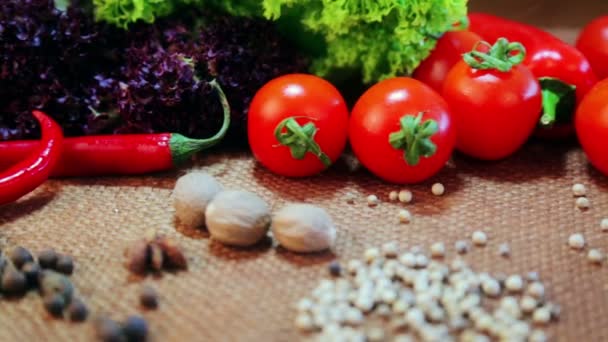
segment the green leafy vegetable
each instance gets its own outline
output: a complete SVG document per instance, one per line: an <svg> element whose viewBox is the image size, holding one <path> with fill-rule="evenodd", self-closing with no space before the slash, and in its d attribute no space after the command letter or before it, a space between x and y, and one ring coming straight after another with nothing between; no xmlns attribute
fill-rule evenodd
<svg viewBox="0 0 608 342"><path fill-rule="evenodd" d="M157 18L171 14L179 5L189 4L203 1L195 0L93 0L95 8L95 15L98 20L102 20L120 27L126 28L129 24L141 21L148 23L153 23Z"/></svg>
<svg viewBox="0 0 608 342"><path fill-rule="evenodd" d="M466 15L467 0L274 0L262 0L262 6L252 6L250 13L245 13L243 6L235 7L235 3L261 3L258 1L221 0L215 3L234 14L262 15L269 19L278 20L283 30L287 30L297 43L309 45L302 47L308 51L318 51L311 70L321 76L335 76L336 72L346 72L360 71L364 82L368 83L392 76L411 73L435 46L437 38ZM316 49L314 37L311 33L316 34L324 45L321 50Z"/></svg>
<svg viewBox="0 0 608 342"><path fill-rule="evenodd" d="M389 77L411 73L435 46L437 38L467 15L467 0L94 0L98 18L123 26L138 20L151 21L174 10L179 5L194 3L198 6L215 7L238 16L261 16L277 21L281 31L304 51L313 57L312 71L318 75L335 79L355 73L360 73L364 82L368 83Z"/></svg>

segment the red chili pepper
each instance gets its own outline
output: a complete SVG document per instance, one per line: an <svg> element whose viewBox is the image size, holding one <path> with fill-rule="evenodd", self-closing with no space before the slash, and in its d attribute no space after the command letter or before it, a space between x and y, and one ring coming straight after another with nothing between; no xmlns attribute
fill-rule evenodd
<svg viewBox="0 0 608 342"><path fill-rule="evenodd" d="M213 146L219 142L225 135L230 124L230 108L224 93L218 84L214 81L210 84L217 90L224 113L224 119L222 127L213 137L206 139L191 139L179 134L171 133L119 135L85 136L64 139L61 161L50 174L54 177L64 177L141 174L168 170L190 158L195 153ZM39 143L35 141L13 141L0 144L0 170L8 163L20 159L24 154L37 148Z"/></svg>
<svg viewBox="0 0 608 342"><path fill-rule="evenodd" d="M0 174L0 205L6 204L17 200L35 189L47 180L53 168L56 164L60 156L63 137L61 127L55 122L43 113L35 110L32 115L39 121L41 132L41 139L35 146L27 157L14 165Z"/></svg>
<svg viewBox="0 0 608 342"><path fill-rule="evenodd" d="M563 137L572 133L572 119L577 105L597 81L597 77L593 72L588 61L581 52L549 33L533 26L488 14L476 13L469 13L470 29L492 44L501 37L520 42L525 46L527 53L524 63L540 81L543 94L543 112L539 124L538 135L549 137Z"/></svg>

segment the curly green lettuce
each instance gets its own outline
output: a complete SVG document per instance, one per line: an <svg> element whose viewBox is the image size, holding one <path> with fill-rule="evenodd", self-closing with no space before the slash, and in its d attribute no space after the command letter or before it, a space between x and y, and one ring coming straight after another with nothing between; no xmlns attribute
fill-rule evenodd
<svg viewBox="0 0 608 342"><path fill-rule="evenodd" d="M467 15L467 0L269 0L255 1L221 0L216 3L235 14L245 14L242 7L234 10L236 4L257 3L247 15L262 15L267 18L279 21L284 29L288 29L295 41L301 44L311 44L312 33L323 39L324 47L313 61L312 71L321 76L328 76L345 71L357 71L361 73L364 82L368 83L398 75L410 74L431 51L435 47L436 39ZM297 29L293 24L303 26ZM310 35L305 38L300 35ZM310 50L310 45L304 49Z"/></svg>
<svg viewBox="0 0 608 342"><path fill-rule="evenodd" d="M121 26L139 20L151 22L157 17L169 14L179 4L194 2L198 5L213 6L237 16L260 16L277 21L284 34L298 45L300 49L313 57L312 72L324 77L335 78L339 75L359 73L366 84L393 76L410 74L430 53L441 35L467 15L467 0L95 0L97 17Z"/></svg>
<svg viewBox="0 0 608 342"><path fill-rule="evenodd" d="M92 0L95 7L95 13L96 19L107 22L126 29L129 24L141 21L148 23L152 23L158 18L171 14L180 5L184 5L202 2L202 0Z"/></svg>

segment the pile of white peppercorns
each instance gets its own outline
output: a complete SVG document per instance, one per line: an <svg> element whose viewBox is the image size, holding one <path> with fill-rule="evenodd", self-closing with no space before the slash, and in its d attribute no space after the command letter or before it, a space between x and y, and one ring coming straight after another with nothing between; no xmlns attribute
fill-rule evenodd
<svg viewBox="0 0 608 342"><path fill-rule="evenodd" d="M330 265L331 279L323 279L308 298L301 299L296 305L297 313L295 324L300 331L308 333L318 341L441 341L488 341L492 340L541 342L548 339L542 328L558 318L560 307L547 300L544 286L535 271L523 276L515 274L504 277L475 272L462 259L455 259L450 262L444 261L445 244L434 244L430 252L431 259L419 248L400 251L395 241L378 248L371 248L365 251L363 260L351 259L342 271L336 261Z"/></svg>

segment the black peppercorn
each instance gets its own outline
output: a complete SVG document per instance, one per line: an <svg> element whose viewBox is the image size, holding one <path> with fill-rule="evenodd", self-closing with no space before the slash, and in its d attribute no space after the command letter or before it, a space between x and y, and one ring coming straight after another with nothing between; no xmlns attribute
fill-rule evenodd
<svg viewBox="0 0 608 342"><path fill-rule="evenodd" d="M55 269L58 257L58 254L52 249L48 249L39 253L38 257L38 261L41 268L46 269Z"/></svg>
<svg viewBox="0 0 608 342"><path fill-rule="evenodd" d="M24 293L27 289L27 280L25 275L21 272L12 267L8 266L5 270L2 276L1 282L1 286L2 292L11 295L18 295Z"/></svg>
<svg viewBox="0 0 608 342"><path fill-rule="evenodd" d="M85 321L88 315L88 309L82 300L78 299L74 299L68 308L68 314L71 321L76 322L80 322Z"/></svg>
<svg viewBox="0 0 608 342"><path fill-rule="evenodd" d="M144 286L140 294L140 302L142 306L148 309L156 309L158 306L158 295L155 289L149 286Z"/></svg>
<svg viewBox="0 0 608 342"><path fill-rule="evenodd" d="M123 331L129 342L142 342L147 341L148 331L148 325L146 321L142 317L138 316L129 316L123 325Z"/></svg>
<svg viewBox="0 0 608 342"><path fill-rule="evenodd" d="M340 264L338 261L334 261L330 263L328 267L329 273L333 276L340 276L342 271L342 269Z"/></svg>
<svg viewBox="0 0 608 342"><path fill-rule="evenodd" d="M38 279L40 271L40 269L39 265L34 262L28 262L22 266L22 271L25 275L29 286L34 287L38 286Z"/></svg>
<svg viewBox="0 0 608 342"><path fill-rule="evenodd" d="M63 312L65 308L65 301L63 297L59 294L55 294L44 297L44 306L48 313L55 317L59 318L63 316Z"/></svg>
<svg viewBox="0 0 608 342"><path fill-rule="evenodd" d="M70 275L72 274L74 269L74 265L72 257L67 255L59 255L57 259L55 270L66 275Z"/></svg>
<svg viewBox="0 0 608 342"><path fill-rule="evenodd" d="M52 295L59 294L63 297L65 303L68 304L70 303L73 296L74 291L74 287L69 278L62 274L49 270L45 270L40 273L39 280L40 290L43 296L47 297Z"/></svg>
<svg viewBox="0 0 608 342"><path fill-rule="evenodd" d="M19 246L12 248L9 253L9 257L17 269L21 269L24 264L28 262L32 262L35 260L34 259L31 253L26 249L20 246Z"/></svg>
<svg viewBox="0 0 608 342"><path fill-rule="evenodd" d="M95 323L95 327L96 333L99 339L104 342L125 342L126 338L123 329L119 323L115 321L105 317L97 319Z"/></svg>

